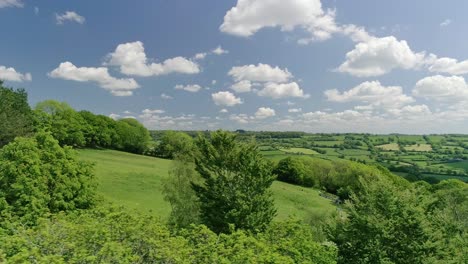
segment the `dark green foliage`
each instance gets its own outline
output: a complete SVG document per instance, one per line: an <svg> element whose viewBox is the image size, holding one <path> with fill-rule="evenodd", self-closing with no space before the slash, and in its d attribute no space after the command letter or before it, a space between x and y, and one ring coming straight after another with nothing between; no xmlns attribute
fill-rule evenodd
<svg viewBox="0 0 468 264"><path fill-rule="evenodd" d="M18 138L0 150L0 210L2 214L8 214L14 217L21 217L24 222L33 224L37 217L50 213L79 209L88 208L95 202L95 188L91 165L77 160L75 152L67 147L61 148L56 140L48 133L40 132L33 138Z"/></svg>
<svg viewBox="0 0 468 264"><path fill-rule="evenodd" d="M361 178L361 192L352 194L350 200L345 207L347 217L339 221L332 233L332 240L337 244L339 251L339 263L437 263L440 252L447 250L441 245L437 245L439 238L436 231L431 225L431 219L426 212L427 200L430 196L412 188L403 188L388 180L382 178L370 179ZM441 263L450 263L446 257Z"/></svg>
<svg viewBox="0 0 468 264"><path fill-rule="evenodd" d="M88 111L83 111L77 112L66 103L48 100L37 104L35 114L39 128L50 131L54 137L59 141L60 145L64 146L102 148L108 148L140 154L146 151L151 139L148 130L136 120L131 118L123 119L117 121L105 116L99 115L95 115Z"/></svg>
<svg viewBox="0 0 468 264"><path fill-rule="evenodd" d="M26 136L33 132L34 127L33 114L27 102L27 93L22 89L15 90L3 86L3 83L0 79L0 148L18 136Z"/></svg>
<svg viewBox="0 0 468 264"><path fill-rule="evenodd" d="M304 159L296 157L287 157L287 158L280 160L274 171L278 178L278 180L286 182L303 186L310 187L314 186L315 179L314 178L313 168L313 164L307 164L307 161Z"/></svg>
<svg viewBox="0 0 468 264"><path fill-rule="evenodd" d="M171 159L175 158L177 156L193 156L194 149L194 145L192 137L187 134L183 132L170 131L166 131L160 139L158 146L154 149L154 156Z"/></svg>
<svg viewBox="0 0 468 264"><path fill-rule="evenodd" d="M232 225L237 229L242 229L257 232L265 229L274 217L276 211L269 187L275 179L270 163L266 161L253 144L241 143L237 142L235 134L222 131L212 132L210 139L200 136L196 141L196 145L200 154L195 158L196 170L204 180L203 184L194 183L193 187L200 202L202 222L217 233L227 233L231 231L230 226Z"/></svg>

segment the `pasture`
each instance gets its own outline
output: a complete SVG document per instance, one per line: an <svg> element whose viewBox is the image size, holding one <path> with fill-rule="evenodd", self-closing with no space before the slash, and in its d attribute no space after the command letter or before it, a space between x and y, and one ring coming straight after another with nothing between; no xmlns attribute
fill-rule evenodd
<svg viewBox="0 0 468 264"><path fill-rule="evenodd" d="M170 212L170 204L164 200L161 190L161 179L168 176L168 171L171 166L171 161L162 159L109 150L94 150L86 149L78 151L80 159L95 163L95 174L99 184L98 191L105 200L130 208L156 215L163 219L167 218ZM290 217L296 217L300 219L305 219L312 215L323 214L327 215L336 211L335 206L327 199L320 197L318 190L302 187L281 182L275 181L271 188L273 193L278 211L277 219L286 219Z"/></svg>

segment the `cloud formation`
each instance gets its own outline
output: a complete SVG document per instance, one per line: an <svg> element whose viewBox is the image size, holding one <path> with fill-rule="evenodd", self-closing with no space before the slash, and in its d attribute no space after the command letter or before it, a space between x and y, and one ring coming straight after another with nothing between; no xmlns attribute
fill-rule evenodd
<svg viewBox="0 0 468 264"><path fill-rule="evenodd" d="M75 22L80 24L84 24L85 22L85 18L82 16L73 11L66 11L65 13L61 14L55 14L57 24L61 25L65 23L66 22Z"/></svg>
<svg viewBox="0 0 468 264"><path fill-rule="evenodd" d="M230 107L238 104L242 104L243 103L241 99L237 97L232 93L228 91L222 91L220 92L214 93L212 94L212 98L215 104L219 106L228 106Z"/></svg>
<svg viewBox="0 0 468 264"><path fill-rule="evenodd" d="M16 82L31 81L32 79L32 77L30 73L23 73L25 74L16 71L13 67L9 67L3 66L0 65L0 80L2 80Z"/></svg>
<svg viewBox="0 0 468 264"><path fill-rule="evenodd" d="M77 67L70 62L67 61L62 63L55 69L51 71L48 75L53 78L56 78L81 82L92 82L96 83L101 87L107 90L112 94L116 96L129 96L133 95L133 90L139 88L138 83L132 78L125 78L121 79L113 77L109 74L108 69L104 67Z"/></svg>
<svg viewBox="0 0 468 264"><path fill-rule="evenodd" d="M200 69L198 64L190 60L183 57L176 57L167 59L161 63L149 63L145 51L143 43L138 41L118 45L114 52L108 54L105 65L116 66L120 68L121 73L128 75L132 75L145 77L150 76L166 75L171 73L190 74L196 74L200 72Z"/></svg>

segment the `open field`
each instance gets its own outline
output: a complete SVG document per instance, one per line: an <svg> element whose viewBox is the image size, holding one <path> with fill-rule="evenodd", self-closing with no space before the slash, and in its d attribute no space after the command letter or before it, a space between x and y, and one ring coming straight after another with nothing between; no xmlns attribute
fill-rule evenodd
<svg viewBox="0 0 468 264"><path fill-rule="evenodd" d="M429 144L415 144L413 145L407 146L406 145L405 150L410 151L427 152L432 151L432 146Z"/></svg>
<svg viewBox="0 0 468 264"><path fill-rule="evenodd" d="M315 151L310 149L302 148L290 148L288 149L279 149L282 151L288 153L295 153L308 155L312 155L319 154Z"/></svg>
<svg viewBox="0 0 468 264"><path fill-rule="evenodd" d="M388 151L398 151L399 149L399 145L396 143L388 143L390 144L386 144L375 146L378 148Z"/></svg>
<svg viewBox="0 0 468 264"><path fill-rule="evenodd" d="M163 198L161 191L161 178L167 176L171 164L170 160L155 158L109 150L91 150L88 149L79 151L80 159L96 163L95 169L96 177L99 183L98 191L105 199L114 203L154 214L164 219L170 214L170 205ZM289 217L296 217L302 219L308 217L312 214L326 214L334 212L336 210L332 202L319 196L319 192L314 189L302 187L276 181L272 187L278 211L277 219L285 219Z"/></svg>

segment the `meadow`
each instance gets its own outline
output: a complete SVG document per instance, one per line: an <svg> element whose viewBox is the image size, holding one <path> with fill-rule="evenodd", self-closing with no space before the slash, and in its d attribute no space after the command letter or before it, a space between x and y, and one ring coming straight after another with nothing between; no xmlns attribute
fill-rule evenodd
<svg viewBox="0 0 468 264"><path fill-rule="evenodd" d="M171 160L162 159L123 152L111 150L104 150L84 149L79 151L79 157L83 160L95 163L95 175L98 182L98 192L103 196L105 200L133 209L159 216L163 219L167 218L171 209L169 203L164 200L161 188L161 179L168 176L168 172L171 167ZM275 181L272 186L272 190L278 211L276 219L283 220L292 217L302 219L307 219L314 216L321 215L328 215L335 212L336 208L331 201L320 196L318 190L303 187Z"/></svg>

